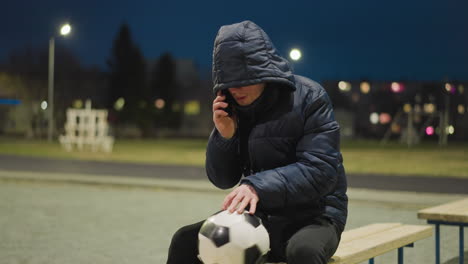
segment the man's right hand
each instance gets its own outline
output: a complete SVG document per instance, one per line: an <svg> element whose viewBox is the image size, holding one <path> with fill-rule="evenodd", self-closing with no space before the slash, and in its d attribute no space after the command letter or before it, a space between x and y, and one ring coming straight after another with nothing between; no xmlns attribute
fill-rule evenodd
<svg viewBox="0 0 468 264"><path fill-rule="evenodd" d="M218 90L217 95L218 96L214 99L212 108L213 112L213 121L217 130L223 138L229 139L233 137L235 133L237 127L236 117L234 114L230 116L222 109L230 106L225 102L226 96L219 91Z"/></svg>

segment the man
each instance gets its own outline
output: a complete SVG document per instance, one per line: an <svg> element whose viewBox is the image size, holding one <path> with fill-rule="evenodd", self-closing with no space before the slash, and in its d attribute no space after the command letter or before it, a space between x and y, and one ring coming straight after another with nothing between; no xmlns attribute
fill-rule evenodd
<svg viewBox="0 0 468 264"><path fill-rule="evenodd" d="M270 252L267 260L273 262L285 261L289 264L327 263L337 248L347 217L346 179L339 146L339 126L335 120L330 100L324 89L314 81L292 74L286 60L279 55L265 32L253 22L246 21L221 27L215 40L213 56L213 77L215 98L213 102L213 119L215 127L209 139L206 156L206 171L211 182L219 188L231 188L240 183L223 201L222 210L242 212L246 209L261 218L270 235ZM169 251L168 263L200 263L197 259L197 234L203 222L181 228L174 236Z"/></svg>

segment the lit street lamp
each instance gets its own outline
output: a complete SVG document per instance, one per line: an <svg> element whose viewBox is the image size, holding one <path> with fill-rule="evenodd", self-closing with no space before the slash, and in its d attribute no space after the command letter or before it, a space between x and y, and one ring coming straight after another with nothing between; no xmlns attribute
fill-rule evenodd
<svg viewBox="0 0 468 264"><path fill-rule="evenodd" d="M53 136L54 122L54 63L55 43L54 36L52 36L49 41L49 58L48 81L48 106L48 142L52 141ZM60 34L64 36L69 34L71 30L71 27L68 23L61 26Z"/></svg>
<svg viewBox="0 0 468 264"><path fill-rule="evenodd" d="M291 53L289 54L291 59L295 61L298 61L302 56L301 51L298 49L293 49L289 52Z"/></svg>

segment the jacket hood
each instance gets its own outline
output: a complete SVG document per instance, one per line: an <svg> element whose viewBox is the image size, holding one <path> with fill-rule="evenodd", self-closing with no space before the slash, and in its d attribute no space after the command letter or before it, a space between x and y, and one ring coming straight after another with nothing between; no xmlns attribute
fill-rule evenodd
<svg viewBox="0 0 468 264"><path fill-rule="evenodd" d="M236 24L222 26L219 30L215 40L213 54L212 74L214 85L213 90L215 94L219 90L226 89L232 87L240 87L265 82L270 82L281 83L295 91L294 77L290 69L288 61L279 55L273 44L265 32L257 25L250 21L244 21Z"/></svg>

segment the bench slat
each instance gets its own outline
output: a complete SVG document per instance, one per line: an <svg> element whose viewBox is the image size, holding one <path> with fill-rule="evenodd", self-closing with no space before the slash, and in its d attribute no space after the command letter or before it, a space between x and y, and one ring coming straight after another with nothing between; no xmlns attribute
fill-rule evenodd
<svg viewBox="0 0 468 264"><path fill-rule="evenodd" d="M468 222L468 198L460 200L433 207L428 208L418 211L418 218L422 219L437 220L445 221L462 222Z"/></svg>
<svg viewBox="0 0 468 264"><path fill-rule="evenodd" d="M418 240L432 236L432 226L408 225L404 225L398 224L397 226L379 231L373 234L370 233L366 236L360 236L355 239L351 239L341 243L337 251L329 263L338 264L347 264L358 263L410 244ZM364 226L361 231L365 228Z"/></svg>
<svg viewBox="0 0 468 264"><path fill-rule="evenodd" d="M375 223L377 224L372 224L347 231L343 232L341 238L340 244L343 244L349 241L364 237L366 237L371 234L373 234L397 227L403 225L400 223Z"/></svg>

